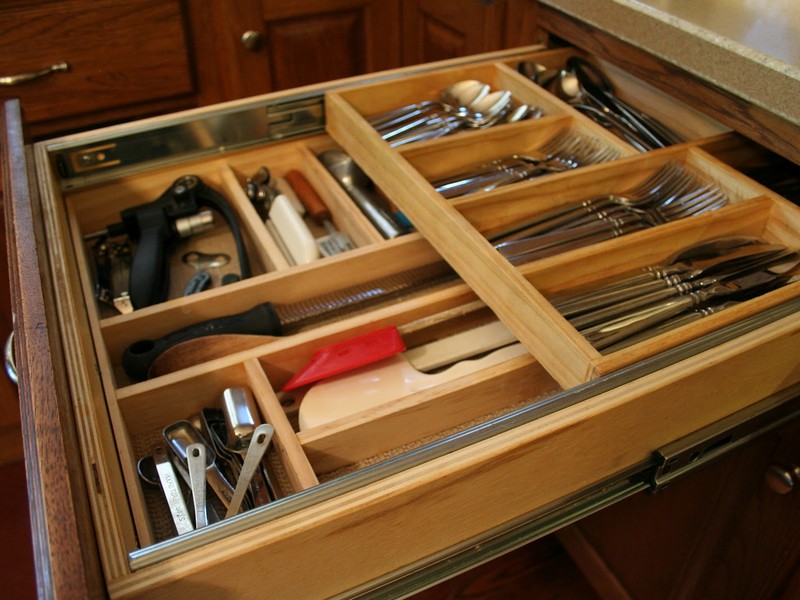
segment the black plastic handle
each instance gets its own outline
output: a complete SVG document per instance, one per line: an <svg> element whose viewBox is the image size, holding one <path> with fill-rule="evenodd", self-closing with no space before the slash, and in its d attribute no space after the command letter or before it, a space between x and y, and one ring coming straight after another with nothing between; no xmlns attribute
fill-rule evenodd
<svg viewBox="0 0 800 600"><path fill-rule="evenodd" d="M282 335L282 326L274 306L268 302L241 313L212 319L180 329L155 340L141 340L133 343L123 353L122 364L126 373L136 381L147 380L150 368L155 360L168 349L177 344L202 337L223 334Z"/></svg>
<svg viewBox="0 0 800 600"><path fill-rule="evenodd" d="M166 249L171 235L168 223L163 218L161 223L152 222L148 227L141 229L136 251L133 256L130 273L130 290L131 302L134 308L140 308L161 302L166 296L169 283Z"/></svg>

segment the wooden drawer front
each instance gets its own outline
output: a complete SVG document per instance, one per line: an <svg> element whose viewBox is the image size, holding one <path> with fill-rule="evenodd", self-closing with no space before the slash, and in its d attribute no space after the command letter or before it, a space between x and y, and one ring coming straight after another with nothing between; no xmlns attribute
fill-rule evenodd
<svg viewBox="0 0 800 600"><path fill-rule="evenodd" d="M101 120L104 111L188 96L194 92L192 68L187 51L188 43L182 3L177 0L129 0L122 2L44 2L28 3L23 7L1 9L0 75L7 76L38 71L65 61L70 69L16 85L0 87L0 98L20 97L26 122L35 123L92 115L95 123Z"/></svg>

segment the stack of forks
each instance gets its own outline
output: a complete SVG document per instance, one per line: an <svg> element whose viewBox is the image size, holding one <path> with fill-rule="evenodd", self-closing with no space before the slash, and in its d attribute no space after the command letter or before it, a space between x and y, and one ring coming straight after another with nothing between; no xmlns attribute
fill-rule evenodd
<svg viewBox="0 0 800 600"><path fill-rule="evenodd" d="M674 163L668 163L639 186L623 194L613 194L581 201L516 226L511 230L490 238L497 250L514 264L521 264L651 227L720 208L728 203L727 195L714 183L703 183L693 174Z"/></svg>
<svg viewBox="0 0 800 600"><path fill-rule="evenodd" d="M433 181L432 184L437 192L449 199L473 193L490 191L502 186L534 178L551 173L557 173L586 165L610 161L619 157L619 153L614 149L606 147L596 140L587 138L568 130L557 135L540 147L525 154L515 154L488 162L471 166L461 172Z"/></svg>

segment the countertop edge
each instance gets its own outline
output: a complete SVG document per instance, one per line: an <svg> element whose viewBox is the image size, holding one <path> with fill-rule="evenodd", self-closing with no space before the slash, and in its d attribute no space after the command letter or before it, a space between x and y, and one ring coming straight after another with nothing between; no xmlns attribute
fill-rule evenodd
<svg viewBox="0 0 800 600"><path fill-rule="evenodd" d="M800 125L800 107L795 100L800 94L800 68L764 54L745 45L673 15L632 0L539 0L543 4L572 16L679 67L713 85L781 117L794 124Z"/></svg>

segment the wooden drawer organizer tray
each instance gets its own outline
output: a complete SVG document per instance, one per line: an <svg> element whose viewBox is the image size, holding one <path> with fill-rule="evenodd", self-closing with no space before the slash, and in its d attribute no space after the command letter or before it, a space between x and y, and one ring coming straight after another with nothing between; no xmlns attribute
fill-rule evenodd
<svg viewBox="0 0 800 600"><path fill-rule="evenodd" d="M642 155L520 75L509 64L491 61L346 88L326 94L328 134L152 170L53 196L55 226L61 238L73 242L59 257L76 276L65 279L85 305L61 309L87 315L92 342L78 335L72 354L96 357L101 381L93 385L94 365L81 360L92 396L90 433L109 457L119 456L122 481L114 476L115 467L107 462L103 481L111 481L113 508L96 517L105 524L98 539L109 578L126 573L125 554L174 536L157 493L142 488L136 470L137 460L151 451L165 425L217 404L223 388L249 386L263 418L276 428L271 462L285 496L299 492L390 455L494 417L641 360L799 295L800 285L787 286L695 324L610 355L600 355L549 305L547 295L668 258L677 248L721 235L752 235L800 248L798 209L730 169L691 143ZM243 226L253 277L184 298L178 292L192 272L176 260L172 270L174 289L169 301L124 315L110 313L95 301L90 249L83 236L116 221L121 210L154 199L178 177L193 172L229 199ZM398 325L409 347L497 318L504 322L530 352L503 363L321 427L297 432L277 392L318 348L388 325ZM264 301L287 305L426 265L440 264L443 259L463 278L371 309L142 382L132 382L119 367L123 350L137 340L154 338L204 320L245 311ZM726 190L732 204L714 213L679 221L514 268L494 251L484 236L512 222L578 199L626 189L672 160ZM391 149L367 123L364 116L433 97L447 84L470 77L513 92L515 99L544 107L544 118ZM293 168L303 171L331 209L335 226L352 237L358 249L302 266L290 268L242 190L242 182L265 163L278 176ZM501 188L486 194L447 201L434 192L427 179L463 165L536 146L568 129L618 150L620 159ZM383 192L414 223L418 232L387 241L370 225L315 156L337 143L350 153ZM191 241L194 249L209 251L230 243L226 232L217 230ZM537 54L537 60L558 65L566 51ZM668 99L673 115L686 112ZM719 130L707 123L708 136Z"/></svg>
<svg viewBox="0 0 800 600"><path fill-rule="evenodd" d="M747 230L795 249L797 245L798 208L741 176L690 143L637 156L622 145L620 159L497 188L493 191L446 200L428 182L471 165L536 148L565 128L614 146L620 143L604 129L580 116L504 63L495 65L418 75L401 81L382 82L327 93L328 127L332 137L351 154L373 180L383 188L421 232L563 387L568 388L632 363L726 323L798 293L796 284L751 302L737 314L720 315L678 335L667 334L618 355L601 356L547 301L545 295L567 288L581 286L632 269L668 259L678 248L702 240ZM491 247L485 236L515 221L580 200L629 189L671 160L726 189L731 204L713 213L674 222L516 268ZM364 118L398 106L434 97L441 88L463 79L478 79L518 94L520 102L538 103L545 108L545 117L485 130L475 130L391 149Z"/></svg>

